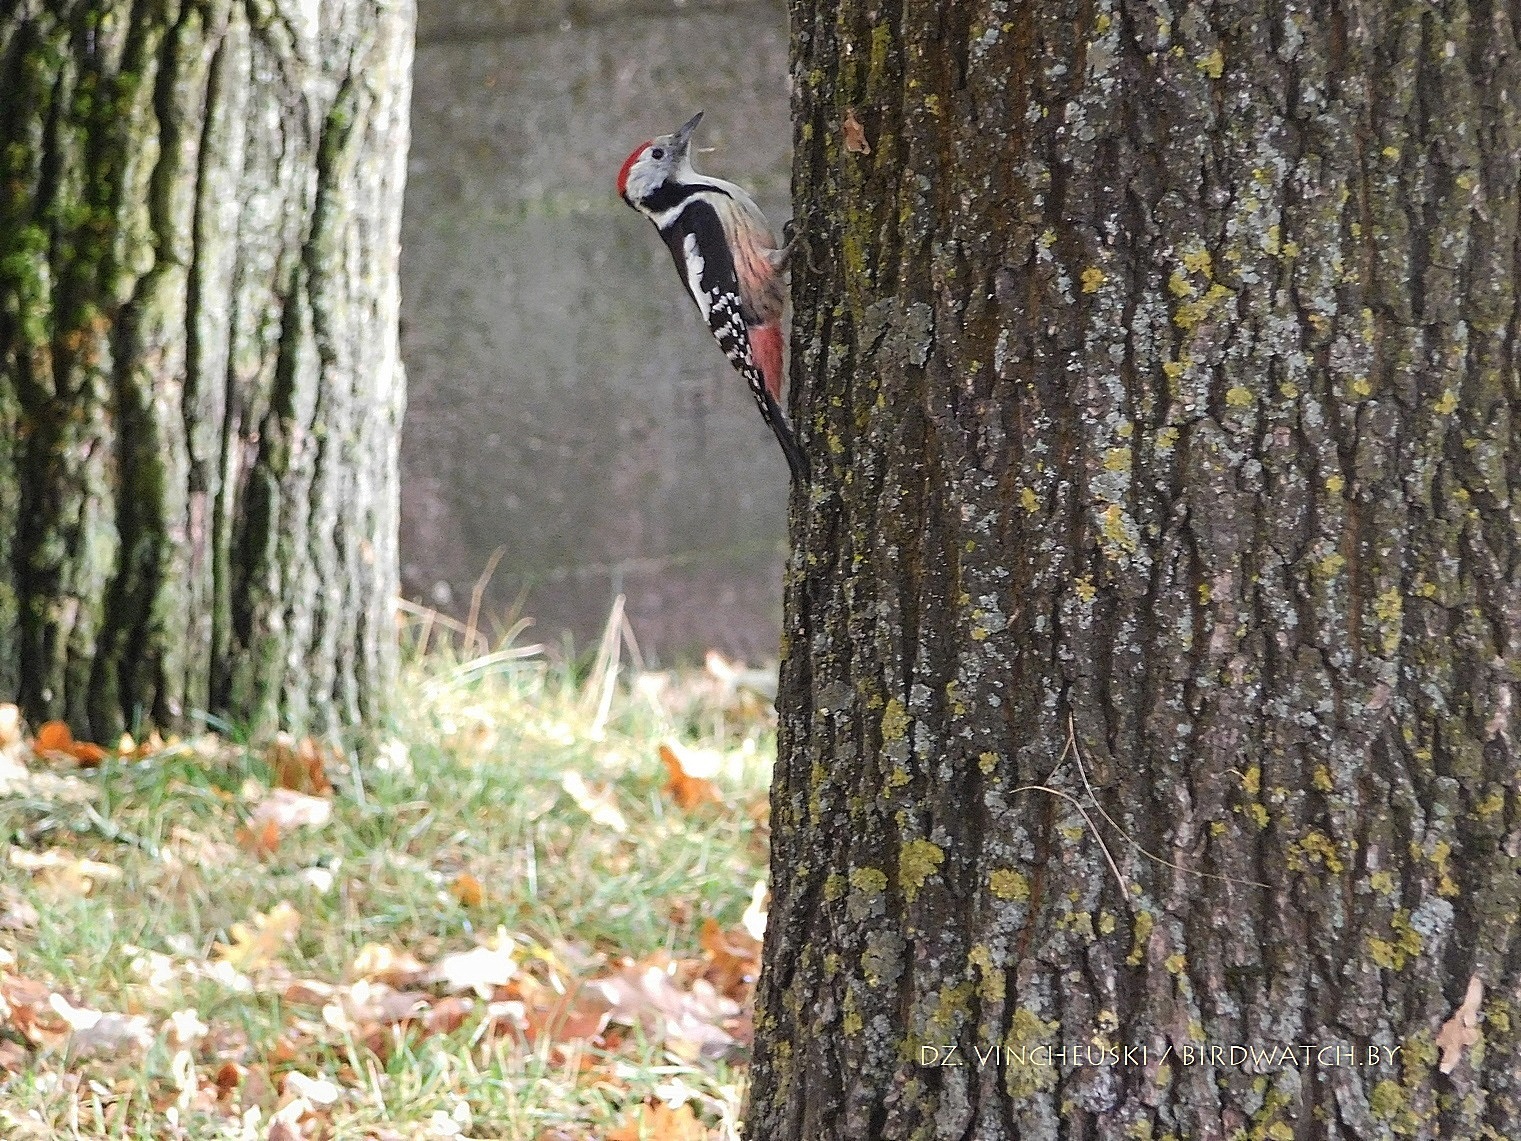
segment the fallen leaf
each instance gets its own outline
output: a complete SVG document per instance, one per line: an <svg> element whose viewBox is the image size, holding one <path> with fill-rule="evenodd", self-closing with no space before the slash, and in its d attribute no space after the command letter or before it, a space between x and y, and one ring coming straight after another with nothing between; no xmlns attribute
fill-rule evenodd
<svg viewBox="0 0 1521 1141"><path fill-rule="evenodd" d="M75 740L67 723L56 720L44 723L39 729L33 741L33 751L39 755L66 756L85 766L97 765L108 756L108 751L101 746L92 742Z"/></svg>
<svg viewBox="0 0 1521 1141"><path fill-rule="evenodd" d="M754 884L750 903L742 917L741 922L747 933L758 942L763 940L767 924L769 891L765 879L760 879Z"/></svg>
<svg viewBox="0 0 1521 1141"><path fill-rule="evenodd" d="M615 974L595 980L590 984L599 988L607 1000L613 1021L640 1028L648 1039L663 1040L668 1050L687 1060L721 1058L739 1041L722 1025L740 1016L740 1004L719 994L707 980L698 979L688 992L679 985L672 964L661 965L658 961L635 963L626 960L623 968Z"/></svg>
<svg viewBox="0 0 1521 1141"><path fill-rule="evenodd" d="M383 982L399 988L424 980L429 968L409 952L399 952L385 945L370 943L361 948L351 967L351 973L355 978Z"/></svg>
<svg viewBox="0 0 1521 1141"><path fill-rule="evenodd" d="M85 1007L75 1007L60 994L53 994L49 1001L50 1008L68 1025L71 1032L70 1047L76 1056L83 1057L101 1054L115 1054L146 1051L153 1041L154 1035L145 1016L103 1012Z"/></svg>
<svg viewBox="0 0 1521 1141"><path fill-rule="evenodd" d="M66 752L73 743L72 733L68 725L62 721L54 720L46 722L38 729L33 742L34 751L39 753L50 752Z"/></svg>
<svg viewBox="0 0 1521 1141"><path fill-rule="evenodd" d="M18 706L13 703L0 703L0 749L6 749L21 742L21 720Z"/></svg>
<svg viewBox="0 0 1521 1141"><path fill-rule="evenodd" d="M261 828L272 822L282 835L301 827L320 828L328 823L332 815L332 802L324 797L314 796L283 787L273 789L254 806L250 819L251 825Z"/></svg>
<svg viewBox="0 0 1521 1141"><path fill-rule="evenodd" d="M726 933L712 917L704 920L699 938L700 945L706 953L709 961L704 975L720 993L737 1000L746 999L758 973L761 943L742 929Z"/></svg>
<svg viewBox="0 0 1521 1141"><path fill-rule="evenodd" d="M85 896L92 892L97 883L115 882L122 878L124 872L115 865L78 857L60 849L48 849L38 854L12 845L8 858L11 865L33 874L40 886L59 896Z"/></svg>
<svg viewBox="0 0 1521 1141"><path fill-rule="evenodd" d="M310 736L297 740L288 733L280 732L266 748L265 759L272 773L272 783L278 788L317 795L327 795L334 791L325 771L327 755L338 759L337 751L329 751Z"/></svg>
<svg viewBox="0 0 1521 1141"><path fill-rule="evenodd" d="M267 820L257 826L241 826L235 830L235 838L241 847L255 856L262 858L273 855L278 849L282 835L279 825L275 820Z"/></svg>
<svg viewBox="0 0 1521 1141"><path fill-rule="evenodd" d="M499 929L495 946L479 946L470 950L445 955L436 962L427 976L427 981L443 985L450 992L476 991L483 999L490 999L495 987L504 985L516 975L518 969L515 960L516 945L503 929Z"/></svg>
<svg viewBox="0 0 1521 1141"><path fill-rule="evenodd" d="M1475 974L1470 979L1463 1002L1444 1024L1434 1042L1443 1050L1438 1069L1444 1074L1450 1074L1462 1059L1465 1049L1474 1045L1479 1041L1480 1033L1477 1027L1479 1010L1483 997L1483 983Z"/></svg>
<svg viewBox="0 0 1521 1141"><path fill-rule="evenodd" d="M843 134L845 147L848 152L865 155L871 153L871 147L866 138L865 131L858 119L854 108L848 108L843 123Z"/></svg>
<svg viewBox="0 0 1521 1141"><path fill-rule="evenodd" d="M337 1085L325 1077L311 1078L293 1069L285 1074L282 1081L282 1093L303 1098L314 1106L325 1108L334 1105L341 1095L341 1091Z"/></svg>
<svg viewBox="0 0 1521 1141"><path fill-rule="evenodd" d="M456 877L450 887L451 894L465 907L478 907L482 905L485 895L483 886L475 876L467 872Z"/></svg>
<svg viewBox="0 0 1521 1141"><path fill-rule="evenodd" d="M721 793L711 779L722 766L722 756L711 750L688 749L672 739L659 744L659 754L668 772L667 791L683 810L690 811L703 803L722 803Z"/></svg>
<svg viewBox="0 0 1521 1141"><path fill-rule="evenodd" d="M627 821L616 805L611 788L594 792L578 772L567 770L561 777L561 786L582 810L595 822L621 835L628 832Z"/></svg>
<svg viewBox="0 0 1521 1141"><path fill-rule="evenodd" d="M0 885L0 930L21 930L36 926L40 917L34 906L13 887L9 885Z"/></svg>
<svg viewBox="0 0 1521 1141"><path fill-rule="evenodd" d="M446 1035L452 1033L464 1023L474 1008L474 1002L467 997L450 995L442 998L428 1008L423 1014L422 1023L428 1033Z"/></svg>
<svg viewBox="0 0 1521 1141"><path fill-rule="evenodd" d="M252 923L240 922L233 924L231 931L231 942L227 944L217 943L213 949L219 960L240 971L256 970L271 965L286 945L293 941L301 923L301 915L289 902L281 901L267 913L255 913Z"/></svg>
<svg viewBox="0 0 1521 1141"><path fill-rule="evenodd" d="M627 1120L606 1135L607 1141L707 1141L711 1132L697 1119L690 1106L684 1104L674 1109L663 1103L657 1102L636 1107Z"/></svg>

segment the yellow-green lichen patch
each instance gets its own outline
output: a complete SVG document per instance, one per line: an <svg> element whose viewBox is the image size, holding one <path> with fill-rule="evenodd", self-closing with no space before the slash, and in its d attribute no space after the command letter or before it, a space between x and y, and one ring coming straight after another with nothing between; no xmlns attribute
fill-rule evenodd
<svg viewBox="0 0 1521 1141"><path fill-rule="evenodd" d="M877 896L884 892L888 883L888 878L882 870L874 867L861 867L853 870L850 874L850 882L853 887L869 896Z"/></svg>
<svg viewBox="0 0 1521 1141"><path fill-rule="evenodd" d="M978 764L981 771L986 775L990 775L996 766L998 759L997 753L989 752L982 752L978 758Z"/></svg>
<svg viewBox="0 0 1521 1141"><path fill-rule="evenodd" d="M1023 1007L1015 1009L1004 1044L1005 1086L1011 1098L1018 1101L1055 1087L1060 1067L1050 1063L1050 1045L1060 1023L1046 1021Z"/></svg>
<svg viewBox="0 0 1521 1141"><path fill-rule="evenodd" d="M1000 1002L1005 996L1005 977L1003 972L995 965L991 948L986 944L980 943L973 946L969 953L969 961L978 973L979 981L976 991L985 1002Z"/></svg>
<svg viewBox="0 0 1521 1141"><path fill-rule="evenodd" d="M1398 971L1404 968L1407 960L1418 957L1422 949L1422 938L1411 924L1409 913L1406 909L1397 909L1390 922L1391 932L1390 940L1371 936L1368 941L1371 957L1379 967Z"/></svg>
<svg viewBox="0 0 1521 1141"><path fill-rule="evenodd" d="M1403 600L1398 587L1392 587L1375 597L1373 607L1375 616L1382 631L1381 645L1386 655L1393 655L1398 648L1401 639Z"/></svg>
<svg viewBox="0 0 1521 1141"><path fill-rule="evenodd" d="M908 900L914 900L919 890L931 875L936 872L945 859L944 851L934 843L922 839L908 842L902 847L899 866L899 884Z"/></svg>
<svg viewBox="0 0 1521 1141"><path fill-rule="evenodd" d="M1021 502L1026 511L1033 514L1039 509L1039 500L1034 490L1031 487L1027 486L1022 489L1020 496Z"/></svg>
<svg viewBox="0 0 1521 1141"><path fill-rule="evenodd" d="M1308 870L1310 866L1321 866L1333 874L1338 874L1345 870L1345 863L1335 843L1323 833L1317 830L1312 830L1289 846L1287 862L1290 870L1300 872Z"/></svg>
<svg viewBox="0 0 1521 1141"><path fill-rule="evenodd" d="M1139 966L1144 960L1146 946L1154 928L1154 919L1150 911L1142 910L1135 915L1133 930L1133 944L1132 949L1126 960L1129 966Z"/></svg>
<svg viewBox="0 0 1521 1141"><path fill-rule="evenodd" d="M1016 870L1004 868L992 870L989 876L989 886L995 896L1002 900L1016 902L1028 900L1030 893L1030 886L1028 878Z"/></svg>
<svg viewBox="0 0 1521 1141"><path fill-rule="evenodd" d="M892 743L904 740L907 732L908 719L903 704L895 698L890 698L886 703L880 722L881 739L885 743Z"/></svg>
<svg viewBox="0 0 1521 1141"><path fill-rule="evenodd" d="M1196 67L1211 79L1219 79L1223 76L1224 62L1223 54L1218 45L1206 56L1196 62Z"/></svg>
<svg viewBox="0 0 1521 1141"><path fill-rule="evenodd" d="M1091 266L1084 269L1080 276L1082 293L1089 294L1096 293L1107 279L1106 274L1096 266Z"/></svg>

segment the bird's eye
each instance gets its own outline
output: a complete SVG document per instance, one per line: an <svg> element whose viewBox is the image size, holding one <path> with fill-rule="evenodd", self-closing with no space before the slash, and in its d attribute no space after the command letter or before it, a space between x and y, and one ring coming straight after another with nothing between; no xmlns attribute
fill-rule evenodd
<svg viewBox="0 0 1521 1141"><path fill-rule="evenodd" d="M665 156L665 152L663 148L656 147L652 149L650 153L652 158L656 160L662 160Z"/></svg>

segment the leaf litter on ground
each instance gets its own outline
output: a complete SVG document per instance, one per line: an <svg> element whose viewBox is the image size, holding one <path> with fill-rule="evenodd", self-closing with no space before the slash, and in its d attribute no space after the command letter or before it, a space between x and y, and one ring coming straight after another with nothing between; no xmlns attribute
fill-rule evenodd
<svg viewBox="0 0 1521 1141"><path fill-rule="evenodd" d="M702 674L635 677L613 706L598 700L598 733L583 733L584 699L546 669L484 673L420 702L365 773L363 798L335 794L333 780L358 762L308 738L282 737L255 749L208 735L186 741L123 737L113 750L78 742L54 726L39 749L11 708L0 705L0 781L20 780L36 827L15 831L5 864L23 876L0 896L0 1135L48 1138L87 1101L105 1136L308 1138L462 1136L489 1122L488 1135L518 1138L734 1136L764 903L764 790L772 716L751 686L765 676L712 658ZM141 913L130 944L98 918ZM106 827L65 814L65 803L99 805ZM474 913L496 932L474 934Z"/></svg>

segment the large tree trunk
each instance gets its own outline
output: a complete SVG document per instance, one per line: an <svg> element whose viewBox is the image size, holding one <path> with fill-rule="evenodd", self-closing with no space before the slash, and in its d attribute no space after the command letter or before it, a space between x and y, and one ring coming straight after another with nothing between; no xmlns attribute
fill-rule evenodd
<svg viewBox="0 0 1521 1141"><path fill-rule="evenodd" d="M1515 707L1521 653L1521 432L1518 186L1521 181L1521 14L1513 3L1212 4L846 2L794 5L798 123L795 196L810 252L794 259L797 413L815 461L812 493L796 507L773 826L773 908L759 996L751 1138L1236 1138L1521 1137L1521 860ZM1477 977L1476 1042L1444 1055L1437 1038ZM850 148L852 108L872 152Z"/></svg>
<svg viewBox="0 0 1521 1141"><path fill-rule="evenodd" d="M257 729L280 723L299 728L352 724L373 710L393 663L398 428L405 391L397 351L396 261L407 135L412 1L186 0L153 3L22 0L0 18L0 542L0 697L16 694L32 716L60 716L100 740L145 721L169 726L211 713Z"/></svg>

